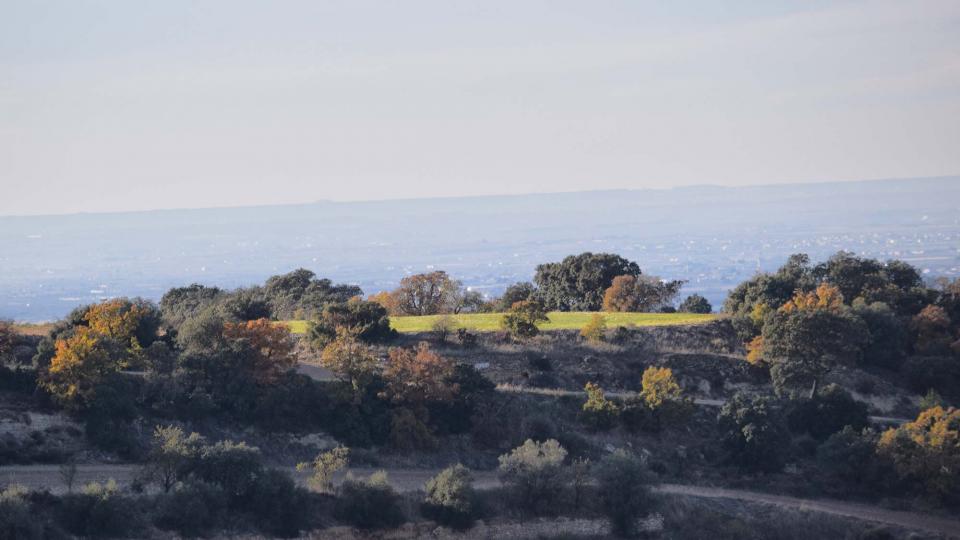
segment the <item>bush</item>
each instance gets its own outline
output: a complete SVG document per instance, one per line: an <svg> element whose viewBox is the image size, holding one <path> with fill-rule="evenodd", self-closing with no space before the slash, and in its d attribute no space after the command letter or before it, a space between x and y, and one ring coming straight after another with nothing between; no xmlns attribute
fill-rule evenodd
<svg viewBox="0 0 960 540"><path fill-rule="evenodd" d="M599 342L604 340L607 327L606 324L606 319L600 313L594 313L591 317L588 323L580 330L580 336L592 342Z"/></svg>
<svg viewBox="0 0 960 540"><path fill-rule="evenodd" d="M311 470L311 475L308 481L308 485L316 491L323 493L329 493L333 492L333 478L334 474L348 465L349 461L349 449L343 446L337 446L329 451L318 454L312 462L299 463L297 466L298 471Z"/></svg>
<svg viewBox="0 0 960 540"><path fill-rule="evenodd" d="M465 348L471 348L477 345L477 338L476 334L471 333L465 328L457 328L457 339L461 346Z"/></svg>
<svg viewBox="0 0 960 540"><path fill-rule="evenodd" d="M529 338L535 336L539 333L538 322L549 322L544 306L540 302L533 300L526 300L514 304L511 308L503 317L501 323L502 327L512 336L516 338Z"/></svg>
<svg viewBox="0 0 960 540"><path fill-rule="evenodd" d="M273 469L265 469L257 477L252 490L246 499L247 510L254 518L260 531L270 536L287 538L299 536L301 530L307 528L308 514L306 492L296 486L295 482L284 472Z"/></svg>
<svg viewBox="0 0 960 540"><path fill-rule="evenodd" d="M857 432L868 426L868 410L865 404L855 400L849 393L835 384L831 384L821 390L814 399L799 399L791 402L787 415L788 426L795 433L806 433L818 441L822 441L847 426L851 427Z"/></svg>
<svg viewBox="0 0 960 540"><path fill-rule="evenodd" d="M78 536L93 537L129 537L142 527L142 516L131 500L125 499L120 495L116 483L111 480L104 484L92 483L87 485L81 494L69 494L63 497L59 520L67 531Z"/></svg>
<svg viewBox="0 0 960 540"><path fill-rule="evenodd" d="M392 416L389 439L392 447L398 450L406 451L417 450L428 450L436 447L437 441L427 425L422 421L409 408L400 408L395 410Z"/></svg>
<svg viewBox="0 0 960 540"><path fill-rule="evenodd" d="M946 356L936 356L924 357L910 357L901 367L901 371L907 378L912 388L918 392L926 392L930 389L934 389L943 395L955 400L960 399L960 360Z"/></svg>
<svg viewBox="0 0 960 540"><path fill-rule="evenodd" d="M736 464L745 469L776 472L782 468L790 440L782 418L771 407L770 401L763 397L751 397L738 393L722 407L718 420L722 443L728 453L728 461Z"/></svg>
<svg viewBox="0 0 960 540"><path fill-rule="evenodd" d="M438 343L445 343L449 335L453 332L456 325L456 319L449 315L442 315L437 318L431 326L431 330L434 334L435 338Z"/></svg>
<svg viewBox="0 0 960 540"><path fill-rule="evenodd" d="M425 487L426 495L421 508L424 516L437 522L442 525L459 530L470 528L475 520L475 513L476 497L472 484L473 480L469 470L463 466L458 464L445 469L427 482Z"/></svg>
<svg viewBox="0 0 960 540"><path fill-rule="evenodd" d="M921 412L915 421L906 423L898 428L888 430L882 435L878 444L878 453L892 461L899 476L903 479L914 483L923 488L929 497L942 502L959 502L960 498L957 487L960 482L960 410L953 408L934 407Z"/></svg>
<svg viewBox="0 0 960 540"><path fill-rule="evenodd" d="M368 343L377 343L392 340L399 334L391 328L387 311L383 306L376 302L352 300L344 303L327 305L316 320L310 323L307 334L307 338L312 346L320 351L336 338L338 332L347 330L360 341Z"/></svg>
<svg viewBox="0 0 960 540"><path fill-rule="evenodd" d="M605 456L598 464L595 472L598 486L601 509L611 522L611 528L614 533L621 536L631 536L635 531L635 525L642 512L649 507L651 500L649 488L651 477L640 459L619 449L612 454Z"/></svg>
<svg viewBox="0 0 960 540"><path fill-rule="evenodd" d="M827 490L838 493L857 492L865 492L875 489L890 478L891 471L878 459L876 449L878 435L870 429L860 431L848 426L831 436L817 448L817 457L818 469L823 472L832 482Z"/></svg>
<svg viewBox="0 0 960 540"><path fill-rule="evenodd" d="M44 538L44 530L31 508L31 504L27 499L27 489L17 485L10 485L0 493L0 540L39 539Z"/></svg>
<svg viewBox="0 0 960 540"><path fill-rule="evenodd" d="M341 521L363 530L394 528L402 524L405 518L400 505L400 498L389 484L385 472L381 471L372 475L366 480L347 479L340 488L340 492L334 507L334 516Z"/></svg>
<svg viewBox="0 0 960 540"><path fill-rule="evenodd" d="M157 504L157 512L154 518L154 524L160 529L174 531L181 535L189 537L204 535L218 526L226 509L226 497L222 489L214 485L200 481L194 481L178 485L174 491L159 498Z"/></svg>
<svg viewBox="0 0 960 540"><path fill-rule="evenodd" d="M592 429L596 430L605 431L610 429L616 424L620 411L617 405L613 401L606 398L603 391L598 385L588 382L584 389L587 395L587 400L583 405L580 415L583 422Z"/></svg>
<svg viewBox="0 0 960 540"><path fill-rule="evenodd" d="M682 312L704 314L712 313L712 306L706 298L698 294L692 294L685 299L680 305L678 310Z"/></svg>
<svg viewBox="0 0 960 540"><path fill-rule="evenodd" d="M553 438L541 443L528 439L522 446L514 448L510 453L499 456L499 467L501 481L512 488L519 506L535 514L555 513L558 509L556 504L561 500L565 482L563 463L568 452Z"/></svg>

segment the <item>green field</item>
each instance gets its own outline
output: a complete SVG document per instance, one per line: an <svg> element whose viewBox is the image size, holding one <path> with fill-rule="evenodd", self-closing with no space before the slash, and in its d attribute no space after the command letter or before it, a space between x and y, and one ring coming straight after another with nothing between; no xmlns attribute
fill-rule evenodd
<svg viewBox="0 0 960 540"><path fill-rule="evenodd" d="M656 326L694 324L708 322L715 319L717 315L707 314L675 313L602 313L609 328L631 325L638 326ZM455 326L481 332L498 331L503 313L481 313L475 314L449 315L455 320ZM552 312L548 315L551 320L538 326L543 330L580 329L588 322L594 313L590 312ZM443 315L433 315L429 316L398 316L390 317L392 327L400 332L409 333L426 332L432 330L434 323ZM306 332L307 322L301 320L287 321L293 333L300 334Z"/></svg>

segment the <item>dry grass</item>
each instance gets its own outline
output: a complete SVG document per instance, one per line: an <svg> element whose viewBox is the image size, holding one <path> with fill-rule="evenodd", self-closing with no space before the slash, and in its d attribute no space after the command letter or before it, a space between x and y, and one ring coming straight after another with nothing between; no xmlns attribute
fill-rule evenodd
<svg viewBox="0 0 960 540"><path fill-rule="evenodd" d="M490 332L500 330L503 313L481 313L477 314L414 316L391 316L391 326L399 332L406 333L430 332L439 317L452 317L455 326L478 332ZM673 313L601 313L605 319L607 327L632 326L643 327L700 324L715 320L717 316L709 314ZM589 322L595 312L552 312L548 314L549 321L538 326L542 330L551 330L580 329ZM307 321L286 321L294 334L306 333Z"/></svg>

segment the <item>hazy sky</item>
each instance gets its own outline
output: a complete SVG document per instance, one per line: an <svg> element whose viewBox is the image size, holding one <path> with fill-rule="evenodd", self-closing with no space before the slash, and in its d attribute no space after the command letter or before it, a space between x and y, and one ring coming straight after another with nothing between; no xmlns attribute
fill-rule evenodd
<svg viewBox="0 0 960 540"><path fill-rule="evenodd" d="M675 186L689 184L745 184L960 174L960 1L741 2L529 1L179 1L0 1L0 215L279 203L332 199L342 200Z"/></svg>

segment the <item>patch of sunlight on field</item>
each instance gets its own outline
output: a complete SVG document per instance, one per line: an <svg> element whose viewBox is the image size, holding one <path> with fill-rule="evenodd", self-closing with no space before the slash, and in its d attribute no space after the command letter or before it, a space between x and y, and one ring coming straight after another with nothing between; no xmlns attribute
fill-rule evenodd
<svg viewBox="0 0 960 540"><path fill-rule="evenodd" d="M718 316L710 314L671 313L602 313L608 327L629 326L656 326L698 324L714 320ZM472 331L486 332L499 330L503 313L481 313L474 314L449 315L454 321L455 327L464 327ZM550 321L538 326L543 330L579 329L589 322L594 312L552 312L548 314ZM431 331L435 322L445 315L432 315L428 316L390 316L391 326L399 332L412 333ZM294 334L306 333L307 321L286 321Z"/></svg>

